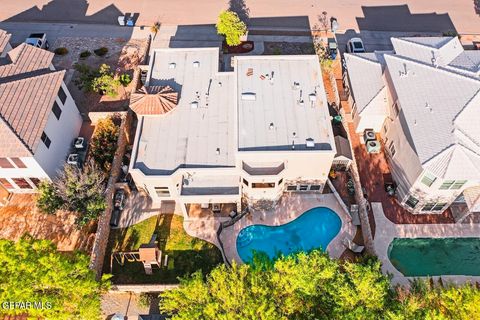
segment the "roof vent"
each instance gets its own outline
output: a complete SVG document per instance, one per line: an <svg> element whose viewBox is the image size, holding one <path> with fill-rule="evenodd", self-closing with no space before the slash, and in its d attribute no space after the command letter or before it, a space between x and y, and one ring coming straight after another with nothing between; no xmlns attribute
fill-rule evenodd
<svg viewBox="0 0 480 320"><path fill-rule="evenodd" d="M252 92L244 92L243 94L242 92L241 98L242 100L255 101L256 99L256 94Z"/></svg>
<svg viewBox="0 0 480 320"><path fill-rule="evenodd" d="M169 69L175 69L176 67L176 63L172 63L174 62L170 63L169 64Z"/></svg>
<svg viewBox="0 0 480 320"><path fill-rule="evenodd" d="M309 100L312 102L315 102L317 99L317 97L315 93L311 93L309 96Z"/></svg>
<svg viewBox="0 0 480 320"><path fill-rule="evenodd" d="M315 147L315 143L313 138L307 138L306 141L306 147L309 148L313 148Z"/></svg>
<svg viewBox="0 0 480 320"><path fill-rule="evenodd" d="M198 61L194 61L193 64L194 69L195 68L199 68L200 64L200 62Z"/></svg>
<svg viewBox="0 0 480 320"><path fill-rule="evenodd" d="M273 130L275 127L273 122L272 121L269 125L269 130Z"/></svg>
<svg viewBox="0 0 480 320"><path fill-rule="evenodd" d="M216 155L220 155L220 148L216 148Z"/></svg>
<svg viewBox="0 0 480 320"><path fill-rule="evenodd" d="M293 84L292 89L294 90L298 90L300 87L300 83L298 82L293 82Z"/></svg>
<svg viewBox="0 0 480 320"><path fill-rule="evenodd" d="M197 109L198 107L198 101L192 101L190 105L192 109Z"/></svg>

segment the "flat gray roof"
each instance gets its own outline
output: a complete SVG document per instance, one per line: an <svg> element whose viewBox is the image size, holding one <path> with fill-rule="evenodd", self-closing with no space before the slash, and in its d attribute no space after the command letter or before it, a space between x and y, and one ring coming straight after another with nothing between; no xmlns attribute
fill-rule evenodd
<svg viewBox="0 0 480 320"><path fill-rule="evenodd" d="M317 55L302 56L250 56L236 57L235 73L237 84L238 122L238 151L267 151L292 150L292 144L296 145L294 150L333 150L333 136L326 97ZM314 148L306 148L306 139L313 139Z"/></svg>
<svg viewBox="0 0 480 320"><path fill-rule="evenodd" d="M232 73L218 73L219 57L219 48L196 48L194 49L159 49L154 51L151 59L147 85L163 86L168 85L179 92L179 103L171 112L161 116L144 116L140 122L140 132L135 167L140 169L147 174L170 174L177 169L183 167L225 167L234 166L234 113L233 102L234 78ZM198 102L197 108L192 108L191 102Z"/></svg>

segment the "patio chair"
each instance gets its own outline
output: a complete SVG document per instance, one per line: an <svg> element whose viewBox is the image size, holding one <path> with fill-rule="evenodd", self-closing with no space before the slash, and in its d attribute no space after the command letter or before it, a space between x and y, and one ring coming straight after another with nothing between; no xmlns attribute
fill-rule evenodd
<svg viewBox="0 0 480 320"><path fill-rule="evenodd" d="M353 252L356 253L361 253L364 249L366 247L357 244L352 241L352 240L345 238L344 241L344 245Z"/></svg>
<svg viewBox="0 0 480 320"><path fill-rule="evenodd" d="M359 216L359 209L358 205L354 204L355 205L351 205L350 212L350 213L352 220L353 225L358 226L362 225L361 224Z"/></svg>

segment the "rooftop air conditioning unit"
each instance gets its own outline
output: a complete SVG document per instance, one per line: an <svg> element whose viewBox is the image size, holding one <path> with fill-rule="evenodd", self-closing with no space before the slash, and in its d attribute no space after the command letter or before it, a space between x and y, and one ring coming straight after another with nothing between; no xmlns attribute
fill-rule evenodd
<svg viewBox="0 0 480 320"><path fill-rule="evenodd" d="M84 137L77 137L74 142L74 147L76 150L80 150L84 149L85 145L85 141Z"/></svg>
<svg viewBox="0 0 480 320"><path fill-rule="evenodd" d="M193 66L194 68L198 68L200 66L200 62L199 61L195 61L194 63L193 61Z"/></svg>
<svg viewBox="0 0 480 320"><path fill-rule="evenodd" d="M313 138L307 138L306 141L306 147L309 148L313 148L315 147L315 143Z"/></svg>
<svg viewBox="0 0 480 320"><path fill-rule="evenodd" d="M78 165L79 163L79 155L75 153L71 154L69 154L67 158L67 163L71 165Z"/></svg>
<svg viewBox="0 0 480 320"><path fill-rule="evenodd" d="M368 154L369 153L380 153L381 145L379 141L375 140L371 140L371 141L366 142L366 146Z"/></svg>
<svg viewBox="0 0 480 320"><path fill-rule="evenodd" d="M192 109L197 109L198 107L198 101L192 101L194 102L190 102L192 103L190 104Z"/></svg>
<svg viewBox="0 0 480 320"><path fill-rule="evenodd" d="M243 94L242 92L241 99L244 100L251 101L255 101L256 99L256 94L252 92L244 92Z"/></svg>
<svg viewBox="0 0 480 320"><path fill-rule="evenodd" d="M317 97L315 93L313 93L309 95L309 100L313 102L317 100Z"/></svg>
<svg viewBox="0 0 480 320"><path fill-rule="evenodd" d="M366 144L369 141L375 140L376 138L376 137L375 133L373 129L365 129L364 132L364 140Z"/></svg>
<svg viewBox="0 0 480 320"><path fill-rule="evenodd" d="M169 69L175 69L176 67L176 63L169 63Z"/></svg>

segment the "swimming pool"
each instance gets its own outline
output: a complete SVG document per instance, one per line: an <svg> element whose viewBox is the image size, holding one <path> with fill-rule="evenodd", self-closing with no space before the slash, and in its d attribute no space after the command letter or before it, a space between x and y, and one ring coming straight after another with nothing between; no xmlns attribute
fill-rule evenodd
<svg viewBox="0 0 480 320"><path fill-rule="evenodd" d="M452 275L459 275L480 276L480 238L395 238L390 244L388 250L389 259L396 269L406 276L429 276Z"/></svg>
<svg viewBox="0 0 480 320"><path fill-rule="evenodd" d="M254 251L263 252L267 254L270 258L274 258L280 254L287 255L293 252L302 251L308 251L317 248L321 248L325 250L333 238L339 233L341 226L341 219L335 212L328 208L322 207L317 207L307 211L294 220L286 224L278 226L254 225L249 226L241 230L238 235L236 241L238 254L244 262L251 262Z"/></svg>

